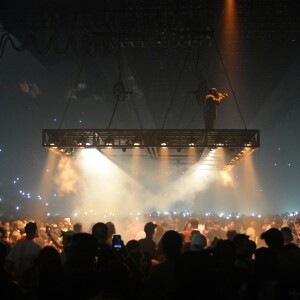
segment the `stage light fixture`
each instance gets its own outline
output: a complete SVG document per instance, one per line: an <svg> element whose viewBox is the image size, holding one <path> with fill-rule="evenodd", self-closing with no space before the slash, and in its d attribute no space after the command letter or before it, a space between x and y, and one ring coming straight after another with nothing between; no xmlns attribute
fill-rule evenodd
<svg viewBox="0 0 300 300"><path fill-rule="evenodd" d="M215 139L215 143L214 143L216 147L224 147L225 145L225 141L223 137L218 137Z"/></svg>
<svg viewBox="0 0 300 300"><path fill-rule="evenodd" d="M192 147L196 145L196 139L193 137L191 137L188 142L188 146Z"/></svg>
<svg viewBox="0 0 300 300"><path fill-rule="evenodd" d="M87 141L87 137L86 137L81 136L77 138L74 140L75 145L83 147L89 145L90 145Z"/></svg>
<svg viewBox="0 0 300 300"><path fill-rule="evenodd" d="M160 146L164 147L168 146L169 142L167 138L163 137L160 139Z"/></svg>
<svg viewBox="0 0 300 300"><path fill-rule="evenodd" d="M48 144L51 146L55 146L57 143L54 138L49 138L48 140Z"/></svg>
<svg viewBox="0 0 300 300"><path fill-rule="evenodd" d="M105 143L106 146L113 146L114 144L114 138L111 136L110 136L106 138Z"/></svg>
<svg viewBox="0 0 300 300"><path fill-rule="evenodd" d="M142 141L140 137L137 136L133 138L131 142L133 146L137 146L135 147L140 146L142 145Z"/></svg>

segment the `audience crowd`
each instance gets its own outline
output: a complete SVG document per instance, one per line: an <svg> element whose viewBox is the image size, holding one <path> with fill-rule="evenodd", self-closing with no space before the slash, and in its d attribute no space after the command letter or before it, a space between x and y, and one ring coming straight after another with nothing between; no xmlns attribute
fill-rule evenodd
<svg viewBox="0 0 300 300"><path fill-rule="evenodd" d="M7 220L3 217L0 223L0 299L87 299L91 300L114 299L222 299L260 300L300 299L300 278L297 274L300 270L300 216L296 215L271 216L262 218L251 216L240 216L233 218L225 218L215 215L167 215L153 214L143 221L142 230L138 225L127 222L126 228L119 228L115 221L86 224L74 221L69 218L48 220L44 222L32 220Z"/></svg>

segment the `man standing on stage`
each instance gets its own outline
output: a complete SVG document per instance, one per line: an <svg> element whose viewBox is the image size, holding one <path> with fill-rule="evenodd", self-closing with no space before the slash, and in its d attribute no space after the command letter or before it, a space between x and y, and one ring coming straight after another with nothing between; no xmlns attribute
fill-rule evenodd
<svg viewBox="0 0 300 300"><path fill-rule="evenodd" d="M217 110L216 106L220 104L220 103L224 98L228 96L226 93L222 94L218 92L219 91L215 88L211 88L209 91L208 95L206 95L204 109L204 113L205 129L213 129L214 127L214 122L216 119L217 114Z"/></svg>

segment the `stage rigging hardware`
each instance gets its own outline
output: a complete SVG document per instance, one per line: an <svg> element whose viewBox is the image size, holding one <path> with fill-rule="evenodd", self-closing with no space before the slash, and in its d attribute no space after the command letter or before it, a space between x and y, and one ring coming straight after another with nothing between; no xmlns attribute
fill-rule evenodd
<svg viewBox="0 0 300 300"><path fill-rule="evenodd" d="M75 1L52 1L51 4L40 1L30 0L23 3L5 0L6 10L0 13L0 18L4 30L1 36L0 58L2 56L5 46L10 44L17 51L28 50L33 51L39 59L58 59L58 55L65 54L72 52L80 56L92 58L97 57L105 57L109 54L114 55L121 49L136 48L158 48L171 47L175 49L206 47L212 48L215 44L214 30L223 11L223 2L217 1L187 1L183 0L169 1L155 1L133 0L127 1L125 6L122 0L93 2L88 3L82 0ZM42 146L66 156L73 157L80 149L94 148L104 153L108 149L119 155L131 155L137 147L156 162L167 156L165 149L168 149L168 159L177 163L187 165L198 161L206 163L209 168L222 169L227 169L235 165L244 157L260 146L260 131L247 129L237 130L165 129L166 114L163 125L161 129L130 129L109 129L61 129L67 111L71 100L71 96L58 129L44 129L42 135ZM114 91L119 98L120 91L131 91L125 87L126 81L119 76L118 86L123 88ZM211 163L212 158L217 156L211 154L222 150L224 159ZM17 46L11 36L15 36L19 42ZM86 59L83 59L80 70L82 70ZM80 71L74 87L79 81ZM174 101L170 101L169 111Z"/></svg>
<svg viewBox="0 0 300 300"><path fill-rule="evenodd" d="M180 164L187 166L201 161L206 165L207 169L229 169L236 165L246 156L251 153L260 146L260 134L259 130L213 130L191 129L187 130L167 129L162 130L150 129L80 129L76 130L64 129L43 129L42 146L66 156L74 157L80 149L97 149L105 154L106 149L110 149L111 155L126 156L134 155L133 149L142 149L152 160L159 161L167 156L171 162L175 161ZM212 154L221 149L223 149L222 157ZM166 155L165 149L169 149Z"/></svg>

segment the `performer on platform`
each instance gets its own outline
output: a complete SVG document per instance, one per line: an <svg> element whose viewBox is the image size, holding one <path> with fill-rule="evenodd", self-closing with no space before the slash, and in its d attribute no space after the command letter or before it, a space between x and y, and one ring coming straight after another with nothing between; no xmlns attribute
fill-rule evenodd
<svg viewBox="0 0 300 300"><path fill-rule="evenodd" d="M219 91L215 88L211 88L205 98L204 111L205 130L206 129L213 129L214 127L214 121L216 120L217 112L217 107L224 98L228 96L227 92L223 94L218 92Z"/></svg>

